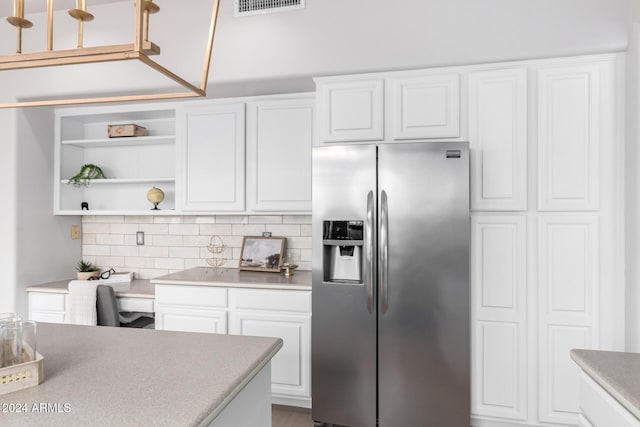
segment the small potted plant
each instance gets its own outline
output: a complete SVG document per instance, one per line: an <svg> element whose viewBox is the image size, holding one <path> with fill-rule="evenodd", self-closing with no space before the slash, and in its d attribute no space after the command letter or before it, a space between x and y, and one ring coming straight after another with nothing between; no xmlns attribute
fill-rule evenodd
<svg viewBox="0 0 640 427"><path fill-rule="evenodd" d="M99 166L92 164L86 164L81 167L79 173L69 179L68 184L72 184L76 187L88 187L92 179L106 179L106 177L102 170Z"/></svg>
<svg viewBox="0 0 640 427"><path fill-rule="evenodd" d="M100 275L100 270L89 262L82 260L76 265L77 275L77 280L88 280L92 277L96 277Z"/></svg>

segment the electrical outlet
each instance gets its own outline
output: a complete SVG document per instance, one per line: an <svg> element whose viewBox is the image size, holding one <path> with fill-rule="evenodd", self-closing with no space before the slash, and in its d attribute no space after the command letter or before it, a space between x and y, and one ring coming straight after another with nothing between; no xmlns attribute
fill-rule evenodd
<svg viewBox="0 0 640 427"><path fill-rule="evenodd" d="M136 244L139 245L144 245L145 241L145 233L141 231L137 231L139 232L136 232Z"/></svg>
<svg viewBox="0 0 640 427"><path fill-rule="evenodd" d="M81 238L81 234L80 227L79 225L72 225L71 228L71 239L74 240L78 240Z"/></svg>

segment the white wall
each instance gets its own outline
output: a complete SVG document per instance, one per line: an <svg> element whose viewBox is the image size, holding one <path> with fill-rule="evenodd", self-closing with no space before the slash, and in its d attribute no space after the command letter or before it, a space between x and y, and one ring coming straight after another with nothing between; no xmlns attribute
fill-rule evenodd
<svg viewBox="0 0 640 427"><path fill-rule="evenodd" d="M638 144L640 140L640 124L638 120L640 112L640 3L631 1L632 7L630 15L630 44L627 59L627 111L625 167L626 177L626 192L625 196L626 208L626 310L626 346L628 351L640 352L640 217L640 196L638 192L640 185L640 174L637 169L640 162L640 148Z"/></svg>
<svg viewBox="0 0 640 427"><path fill-rule="evenodd" d="M54 121L52 109L46 108L17 110L16 165L16 175L15 184L17 191L16 207L18 214L15 219L16 241L16 310L26 316L27 312L27 299L26 288L41 283L73 277L75 264L80 260L81 254L80 240L70 240L70 228L72 224L80 225L80 217L53 216L53 187Z"/></svg>
<svg viewBox="0 0 640 427"><path fill-rule="evenodd" d="M464 0L308 0L306 10L238 18L233 17L233 0L222 0L210 79L214 85L237 83L238 96L247 94L246 83L256 81L270 81L271 90L284 79L304 77L308 86L312 76L473 63L626 50L629 0L488 0L484 1ZM152 17L151 36L163 49L163 64L194 81L199 81L211 0L161 1L162 11ZM108 89L107 80L116 79L133 87L158 84L165 79L153 79L154 73L105 71L105 67L95 68L91 72L71 71L67 68L63 71L47 70L47 79L38 79L32 72L3 73L3 79L30 82L29 86L14 85L7 91L0 91L0 97L12 95L19 97L70 92L64 82L72 79L77 91L101 92ZM132 40L133 23L131 1L89 7L97 18L85 26L86 46ZM75 47L75 23L63 10L56 14L55 34L56 48ZM25 31L25 51L44 50L46 29L44 14L30 16L36 26ZM0 54L10 53L14 49L15 31L10 25L0 25ZM109 36L111 28L119 29L118 37Z"/></svg>
<svg viewBox="0 0 640 427"><path fill-rule="evenodd" d="M0 282L0 312L11 312L15 310L16 283L15 279L16 263L16 225L15 221L16 211L15 184L16 174L15 157L16 153L15 134L15 110L0 110L0 129L3 129L3 134L0 140L0 193L2 201L0 207L0 271L2 275Z"/></svg>

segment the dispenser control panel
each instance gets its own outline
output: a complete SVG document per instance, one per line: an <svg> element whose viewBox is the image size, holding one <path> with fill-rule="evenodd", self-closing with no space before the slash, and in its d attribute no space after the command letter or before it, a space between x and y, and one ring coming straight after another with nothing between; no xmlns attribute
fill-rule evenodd
<svg viewBox="0 0 640 427"><path fill-rule="evenodd" d="M363 232L364 222L355 220L344 220L340 221L323 221L323 240L357 240L355 241L363 240Z"/></svg>
<svg viewBox="0 0 640 427"><path fill-rule="evenodd" d="M324 281L331 283L354 284L362 284L362 261L364 230L364 221L358 220L342 220L338 221L332 220L323 221L323 255Z"/></svg>

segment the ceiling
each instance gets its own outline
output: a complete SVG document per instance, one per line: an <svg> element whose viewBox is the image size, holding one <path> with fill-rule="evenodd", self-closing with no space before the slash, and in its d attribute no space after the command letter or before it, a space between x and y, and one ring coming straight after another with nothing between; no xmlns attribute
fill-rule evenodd
<svg viewBox="0 0 640 427"><path fill-rule="evenodd" d="M44 12L47 8L47 2L43 0L25 0L25 11L27 14L31 13ZM6 17L13 14L13 1L5 0L0 3L0 17ZM76 4L76 0L54 0L54 9L68 9L75 8ZM92 5L118 2L124 0L89 0L86 7L90 10ZM129 0L133 3L134 0Z"/></svg>

